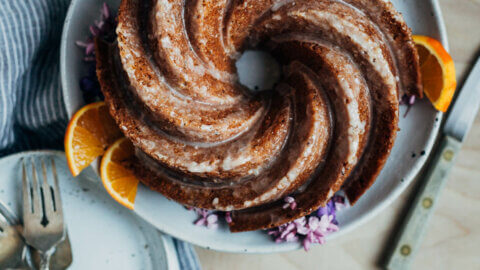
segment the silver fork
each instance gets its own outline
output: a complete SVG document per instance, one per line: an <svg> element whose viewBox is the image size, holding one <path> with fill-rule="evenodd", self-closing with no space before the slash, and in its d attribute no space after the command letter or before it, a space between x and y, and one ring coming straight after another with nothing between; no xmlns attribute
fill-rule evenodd
<svg viewBox="0 0 480 270"><path fill-rule="evenodd" d="M41 255L40 269L44 270L48 270L49 266L50 257L53 252L55 247L60 241L64 239L65 233L62 206L55 163L52 157L51 162L51 173L53 176L53 186L48 185L47 170L43 158L41 161L42 175L40 184L38 180L34 159L31 160L31 173L32 185L28 183L27 169L24 161L22 162L23 186L22 190L23 198L23 216L24 230L23 235L27 243L34 248L38 250Z"/></svg>
<svg viewBox="0 0 480 270"><path fill-rule="evenodd" d="M16 227L11 224L3 212L4 210L0 202L0 269L7 269L19 267L22 265L25 257L25 244L22 239Z"/></svg>

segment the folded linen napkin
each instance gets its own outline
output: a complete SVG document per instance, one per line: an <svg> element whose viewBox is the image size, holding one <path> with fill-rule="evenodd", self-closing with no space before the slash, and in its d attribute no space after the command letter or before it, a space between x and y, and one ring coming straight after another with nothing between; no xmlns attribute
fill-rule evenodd
<svg viewBox="0 0 480 270"><path fill-rule="evenodd" d="M62 28L70 0L0 0L0 157L15 152L32 149L62 149L64 135L68 118L64 105L59 76L59 51ZM179 240L175 240L175 246L178 253L180 269L200 269L199 263L192 246Z"/></svg>

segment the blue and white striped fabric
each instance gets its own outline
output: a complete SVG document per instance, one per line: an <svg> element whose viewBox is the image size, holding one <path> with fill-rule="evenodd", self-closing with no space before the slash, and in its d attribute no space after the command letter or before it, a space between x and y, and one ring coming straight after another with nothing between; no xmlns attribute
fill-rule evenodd
<svg viewBox="0 0 480 270"><path fill-rule="evenodd" d="M63 103L59 80L59 44L63 21L68 5L67 1L58 0L54 1L38 0L0 0L0 155L27 149L52 148L60 149L67 118Z"/></svg>
<svg viewBox="0 0 480 270"><path fill-rule="evenodd" d="M0 0L0 157L15 152L32 149L63 149L63 138L68 118L64 107L59 76L59 54L60 40L63 23L69 4L70 0ZM181 269L200 269L196 255L191 245L178 241L174 241L179 257L179 262Z"/></svg>

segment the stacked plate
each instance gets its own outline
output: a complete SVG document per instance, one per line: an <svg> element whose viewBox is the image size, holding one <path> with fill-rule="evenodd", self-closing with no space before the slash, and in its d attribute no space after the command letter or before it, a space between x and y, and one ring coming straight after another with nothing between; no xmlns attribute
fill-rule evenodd
<svg viewBox="0 0 480 270"><path fill-rule="evenodd" d="M44 158L53 157L56 163L66 224L72 248L73 262L69 269L172 269L179 269L178 261L173 241L170 237L162 234L129 210L118 204L108 195L99 182L94 182L84 177L73 178L69 172L64 152L45 151L19 153L0 159L0 170L2 174L2 179L0 187L0 202L13 217L14 221L21 217L22 189L21 158Z"/></svg>

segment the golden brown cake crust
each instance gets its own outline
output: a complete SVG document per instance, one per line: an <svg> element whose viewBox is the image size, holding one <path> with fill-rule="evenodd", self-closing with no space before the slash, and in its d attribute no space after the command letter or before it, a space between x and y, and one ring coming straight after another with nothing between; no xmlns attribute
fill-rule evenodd
<svg viewBox="0 0 480 270"><path fill-rule="evenodd" d="M241 231L271 228L308 214L324 204L342 187L353 205L373 183L386 161L393 146L398 126L399 95L408 94L422 96L417 53L408 27L390 3L380 0L255 1L251 0L123 0L119 11L118 44L110 45L96 41L97 74L111 114L124 133L136 147L136 161L130 167L140 180L149 187L184 205L232 212L231 231ZM234 63L244 49L256 47L270 51L284 67L283 77L272 91L253 94L239 84ZM283 196L292 195L298 204L296 209L283 209Z"/></svg>

